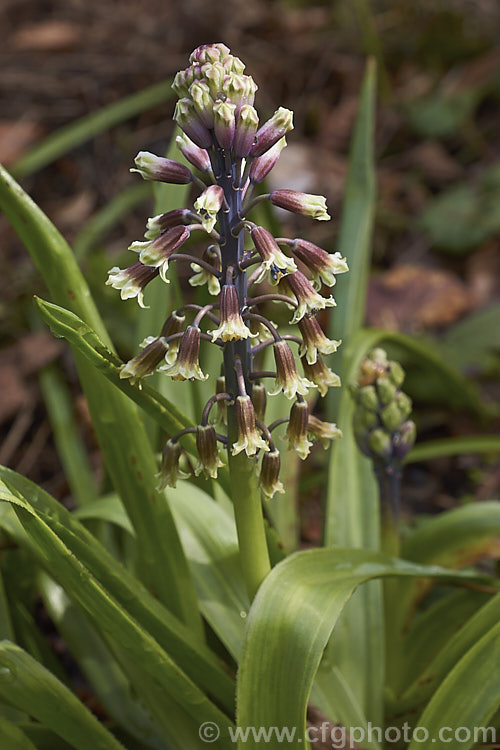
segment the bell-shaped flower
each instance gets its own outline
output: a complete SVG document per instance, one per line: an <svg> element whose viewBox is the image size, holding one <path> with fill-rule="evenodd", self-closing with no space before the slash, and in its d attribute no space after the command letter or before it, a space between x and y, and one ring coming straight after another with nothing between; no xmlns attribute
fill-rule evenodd
<svg viewBox="0 0 500 750"><path fill-rule="evenodd" d="M199 362L199 352L201 339L200 330L197 326L188 326L186 329L181 341L175 362L171 364L168 363L159 369L166 372L173 380L205 380L209 377L202 372Z"/></svg>
<svg viewBox="0 0 500 750"><path fill-rule="evenodd" d="M309 364L303 357L302 362L305 376L317 386L321 396L325 396L329 387L338 387L342 384L339 376L328 368L319 356L314 364Z"/></svg>
<svg viewBox="0 0 500 750"><path fill-rule="evenodd" d="M321 327L318 321L315 317L303 317L298 322L298 326L302 336L302 343L299 348L299 356L306 358L308 364L313 364L317 361L318 353L328 355L335 352L340 345L341 341L328 339Z"/></svg>
<svg viewBox="0 0 500 750"><path fill-rule="evenodd" d="M262 259L261 274L255 279L255 283L259 283L263 278L266 272L270 272L271 278L271 283L276 284L283 276L297 271L297 267L293 259L285 255L279 247L273 235L266 229L260 226L255 226L250 233L256 249Z"/></svg>
<svg viewBox="0 0 500 750"><path fill-rule="evenodd" d="M217 470L224 465L219 456L216 433L213 425L201 425L197 427L196 440L197 451L199 460L194 470L196 476L198 476L203 472L206 478L217 478Z"/></svg>
<svg viewBox="0 0 500 750"><path fill-rule="evenodd" d="M169 347L162 338L154 337L147 337L141 344L142 349L139 353L120 368L120 379L129 379L131 383L135 383L136 381L152 374L165 356Z"/></svg>
<svg viewBox="0 0 500 750"><path fill-rule="evenodd" d="M179 443L171 439L168 439L163 450L161 470L157 475L159 481L157 489L161 491L168 487L176 488L176 483L178 478L185 479L190 475L179 468L179 461L182 454L182 449Z"/></svg>
<svg viewBox="0 0 500 750"><path fill-rule="evenodd" d="M128 249L138 252L140 260L144 265L158 269L160 275L163 281L170 283L166 277L170 256L181 246L186 242L190 235L190 229L185 226L176 226L167 230L152 241L142 242L133 242Z"/></svg>
<svg viewBox="0 0 500 750"><path fill-rule="evenodd" d="M271 500L275 493L284 493L285 491L282 483L279 479L280 463L280 453L276 450L264 453L263 455L259 480L259 485L265 498Z"/></svg>
<svg viewBox="0 0 500 750"><path fill-rule="evenodd" d="M274 389L268 392L269 395L276 395L282 391L288 399L292 399L296 397L297 393L304 396L308 394L308 389L316 385L306 378L299 375L297 371L293 354L288 344L284 340L276 342L273 346L273 350L276 366L276 384Z"/></svg>
<svg viewBox="0 0 500 750"><path fill-rule="evenodd" d="M320 221L326 220L330 220L331 218L327 211L326 200L323 196L308 194L293 190L284 189L273 191L270 195L271 203L276 206L295 213L313 218Z"/></svg>
<svg viewBox="0 0 500 750"><path fill-rule="evenodd" d="M316 289L320 289L322 282L331 288L336 282L336 275L347 272L349 269L345 258L342 258L341 254L337 252L332 254L327 252L313 243L302 239L295 239L291 247L296 257L306 265L312 273L313 279L313 284Z"/></svg>
<svg viewBox="0 0 500 750"><path fill-rule="evenodd" d="M148 283L158 275L158 269L150 267L139 262L126 269L121 269L116 266L110 269L108 278L106 284L120 290L121 299L125 300L136 297L138 302L141 307L145 308L143 297L144 289Z"/></svg>
<svg viewBox="0 0 500 750"><path fill-rule="evenodd" d="M151 240L156 239L161 234L168 229L182 225L184 225L190 221L191 217L191 212L187 209L174 209L174 210L152 217L147 220L147 228L144 236L146 239Z"/></svg>
<svg viewBox="0 0 500 750"><path fill-rule="evenodd" d="M252 399L247 395L241 395L236 398L236 414L238 434L238 440L232 445L232 455L236 455L245 450L248 457L253 456L261 449L265 451L269 450L268 444L259 433L256 426L256 417Z"/></svg>
<svg viewBox="0 0 500 750"><path fill-rule="evenodd" d="M224 342L244 339L255 336L246 325L241 317L240 306L236 289L233 284L226 284L222 287L220 301L220 327L209 332L214 342L219 338Z"/></svg>
<svg viewBox="0 0 500 750"><path fill-rule="evenodd" d="M333 297L327 298L320 295L313 287L311 283L302 272L298 271L284 277L281 281L281 285L287 290L293 293L297 300L297 307L291 320L293 324L299 322L305 315L312 315L318 310L337 305Z"/></svg>
<svg viewBox="0 0 500 750"><path fill-rule="evenodd" d="M217 185L211 185L204 190L195 202L194 207L200 217L203 226L206 232L210 233L213 229L217 220L217 215L224 203L224 192L222 187Z"/></svg>
<svg viewBox="0 0 500 750"><path fill-rule="evenodd" d="M309 415L308 420L308 432L314 437L320 440L324 448L328 448L331 440L342 438L342 431L333 423L325 422L321 420L313 415Z"/></svg>
<svg viewBox="0 0 500 750"><path fill-rule="evenodd" d="M184 165L172 159L157 156L147 151L140 151L137 155L134 160L136 167L129 171L139 173L146 180L151 180L174 184L187 184L191 182L193 177L191 171Z"/></svg>
<svg viewBox="0 0 500 750"><path fill-rule="evenodd" d="M308 439L308 422L309 412L307 402L303 401L296 401L292 406L286 433L286 437L288 440L288 449L297 453L303 461L309 455L312 444Z"/></svg>

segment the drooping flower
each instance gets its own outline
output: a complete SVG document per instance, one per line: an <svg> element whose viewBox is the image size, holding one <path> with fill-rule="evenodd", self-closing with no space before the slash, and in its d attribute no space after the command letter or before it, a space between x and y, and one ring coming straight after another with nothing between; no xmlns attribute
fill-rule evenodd
<svg viewBox="0 0 500 750"><path fill-rule="evenodd" d="M217 478L217 472L224 464L220 458L218 450L216 433L213 425L201 425L197 427L196 438L196 443L199 460L194 470L196 476L198 476L203 472L206 477Z"/></svg>
<svg viewBox="0 0 500 750"><path fill-rule="evenodd" d="M315 290L310 282L302 272L297 271L284 277L281 281L281 285L292 293L296 297L298 305L291 320L291 324L299 322L305 315L312 315L319 310L328 307L337 306L333 297L327 298L323 297Z"/></svg>
<svg viewBox="0 0 500 750"><path fill-rule="evenodd" d="M299 329L302 335L303 341L299 348L299 357L305 357L308 364L312 365L317 361L318 353L328 355L335 352L342 342L328 339L321 327L318 321L315 317L302 317L298 323Z"/></svg>
<svg viewBox="0 0 500 750"><path fill-rule="evenodd" d="M145 242L133 242L128 249L138 252L140 261L143 265L158 269L160 276L164 282L169 283L166 274L168 268L170 256L185 243L190 236L190 229L185 226L176 226L167 230L153 240Z"/></svg>
<svg viewBox="0 0 500 750"><path fill-rule="evenodd" d="M276 366L276 384L274 389L268 392L269 395L276 395L282 391L289 400L293 399L299 394L303 396L307 395L308 389L316 385L306 378L300 376L297 371L293 354L288 344L284 341L278 341L273 346L273 350Z"/></svg>
<svg viewBox="0 0 500 750"><path fill-rule="evenodd" d="M238 440L232 445L232 455L236 455L244 450L249 457L255 455L261 449L265 451L269 451L269 446L259 433L256 426L256 417L252 399L247 395L241 395L236 398L236 416L238 432Z"/></svg>
<svg viewBox="0 0 500 750"><path fill-rule="evenodd" d="M217 214L221 209L225 199L223 188L217 185L211 185L204 190L194 204L196 210L201 219L204 229L209 233L212 231L217 220Z"/></svg>
<svg viewBox="0 0 500 750"><path fill-rule="evenodd" d="M258 226L252 228L250 233L255 246L262 260L262 271L260 276L256 278L255 283L259 283L262 279L267 271L272 273L271 282L277 284L281 277L287 274L297 271L296 263L282 252L272 234L266 228Z"/></svg>
<svg viewBox="0 0 500 750"><path fill-rule="evenodd" d="M342 437L342 431L333 423L325 422L313 415L309 415L308 420L308 431L311 435L320 440L325 449L329 448L330 441Z"/></svg>
<svg viewBox="0 0 500 750"><path fill-rule="evenodd" d="M349 270L345 259L338 252L332 254L327 252L313 243L302 239L295 239L291 247L296 257L306 265L312 273L313 279L313 284L316 289L320 289L322 284L332 287L336 282L336 274L344 273Z"/></svg>
<svg viewBox="0 0 500 750"><path fill-rule="evenodd" d="M213 342L220 338L223 342L245 339L254 336L244 322L241 315L241 311L236 289L233 284L227 284L222 287L220 302L220 326L216 329L210 332Z"/></svg>
<svg viewBox="0 0 500 750"><path fill-rule="evenodd" d="M290 416L287 428L286 435L288 442L288 449L296 452L303 460L309 455L312 444L308 439L308 424L309 410L306 402L297 400L293 405L290 412Z"/></svg>
<svg viewBox="0 0 500 750"><path fill-rule="evenodd" d="M161 338L153 337L147 337L143 342L142 349L139 353L120 368L120 379L129 379L131 383L135 383L136 381L152 374L165 356L169 347Z"/></svg>
<svg viewBox="0 0 500 750"><path fill-rule="evenodd" d="M185 479L190 475L179 468L179 461L182 454L182 448L178 442L168 439L163 450L161 470L156 476L159 478L158 490L163 491L167 486L175 489L178 478Z"/></svg>
<svg viewBox="0 0 500 750"><path fill-rule="evenodd" d="M190 286L200 286L207 284L208 290L211 295L215 296L220 293L220 283L218 277L208 271L205 267L193 262L190 267L195 273L189 279ZM203 254L202 259L211 265L217 271L221 271L221 262L220 251L216 245L210 245L205 250Z"/></svg>
<svg viewBox="0 0 500 750"><path fill-rule="evenodd" d="M317 386L321 396L325 396L329 387L339 387L341 383L340 377L325 365L324 361L318 356L316 362L312 364L309 364L306 359L302 358L302 362L305 376L313 382Z"/></svg>
<svg viewBox="0 0 500 750"><path fill-rule="evenodd" d="M120 290L121 299L125 300L136 297L140 306L145 308L143 297L144 289L148 283L158 275L158 269L149 267L140 262L138 262L126 269L121 269L116 266L110 269L108 278L106 284L111 286L116 289Z"/></svg>
<svg viewBox="0 0 500 750"><path fill-rule="evenodd" d="M175 362L171 364L169 363L159 369L166 372L174 380L185 380L190 379L205 380L209 377L203 373L199 364L199 353L201 337L200 329L196 326L188 326L186 329L181 341Z"/></svg>
<svg viewBox="0 0 500 750"><path fill-rule="evenodd" d="M271 500L275 493L284 493L285 491L282 483L279 479L280 463L281 465L280 454L278 450L273 450L263 454L259 483L263 494L266 500Z"/></svg>
<svg viewBox="0 0 500 750"><path fill-rule="evenodd" d="M175 227L185 224L190 220L190 211L187 209L174 209L174 210L152 217L147 220L147 229L144 237L149 240L155 239L166 230Z"/></svg>

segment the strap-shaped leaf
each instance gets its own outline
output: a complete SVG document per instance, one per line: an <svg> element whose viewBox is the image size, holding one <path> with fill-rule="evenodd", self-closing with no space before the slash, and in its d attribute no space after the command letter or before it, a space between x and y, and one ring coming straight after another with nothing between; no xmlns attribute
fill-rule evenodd
<svg viewBox="0 0 500 750"><path fill-rule="evenodd" d="M123 746L92 714L76 697L73 693L60 682L47 670L19 647L8 641L1 641L0 646L0 699L24 711L51 729L77 750L123 750Z"/></svg>
<svg viewBox="0 0 500 750"><path fill-rule="evenodd" d="M296 737L289 747L299 750L304 747L305 716L312 685L326 644L348 599L359 585L372 579L390 576L403 577L430 576L454 582L479 580L469 572L455 573L433 566L422 566L382 556L378 553L361 550L331 549L317 549L293 554L275 567L262 585L251 608L240 662L237 697L237 724L242 727L297 727ZM258 744L251 738L242 748L257 748ZM367 668L360 659L359 668ZM335 648L335 633L332 642Z"/></svg>

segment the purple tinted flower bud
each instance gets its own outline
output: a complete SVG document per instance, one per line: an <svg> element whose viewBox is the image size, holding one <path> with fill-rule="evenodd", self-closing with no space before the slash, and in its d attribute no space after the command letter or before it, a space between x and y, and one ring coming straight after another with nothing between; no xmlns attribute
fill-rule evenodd
<svg viewBox="0 0 500 750"><path fill-rule="evenodd" d="M279 451L275 450L263 454L259 484L266 499L270 500L276 492L281 493L285 492L283 485L279 480L280 462L280 456Z"/></svg>
<svg viewBox="0 0 500 750"><path fill-rule="evenodd" d="M190 229L185 226L176 226L165 231L154 240L145 242L133 242L128 248L139 253L139 260L145 265L157 268L163 281L170 283L166 276L170 257L180 246L186 242L190 235Z"/></svg>
<svg viewBox="0 0 500 750"><path fill-rule="evenodd" d="M246 103L240 108L238 116L233 144L233 152L236 158L244 158L248 155L253 144L259 121L258 115L254 107Z"/></svg>
<svg viewBox="0 0 500 750"><path fill-rule="evenodd" d="M189 209L175 209L148 219L147 224L147 230L144 237L149 240L155 239L166 230L175 227L186 224L190 219L190 213Z"/></svg>
<svg viewBox="0 0 500 750"><path fill-rule="evenodd" d="M196 443L199 460L194 472L197 477L203 472L206 478L217 478L217 470L224 465L219 456L215 428L211 425L201 425L197 427L196 439Z"/></svg>
<svg viewBox="0 0 500 750"><path fill-rule="evenodd" d="M190 63L197 63L202 66L205 63L211 63L221 61L230 54L230 49L222 43L216 43L212 44L205 44L198 47L192 52L189 58Z"/></svg>
<svg viewBox="0 0 500 750"><path fill-rule="evenodd" d="M244 450L248 457L253 456L261 449L265 451L269 450L268 444L258 433L255 420L256 418L254 407L251 398L247 395L241 395L236 398L236 412L238 432L238 440L233 444L232 451L232 455L236 455Z"/></svg>
<svg viewBox="0 0 500 750"><path fill-rule="evenodd" d="M237 57L232 55L228 55L221 61L227 73L234 73L238 75L241 75L245 69L245 64Z"/></svg>
<svg viewBox="0 0 500 750"><path fill-rule="evenodd" d="M295 239L291 247L297 258L301 261L311 270L313 277L313 284L316 289L320 289L322 282L331 288L336 282L335 275L349 270L345 259L338 253L331 254L327 252L313 243L302 239Z"/></svg>
<svg viewBox="0 0 500 750"><path fill-rule="evenodd" d="M194 326L188 326L181 340L178 353L174 364L168 364L159 369L166 372L173 380L206 380L209 376L202 373L199 363L199 353L201 337L199 328Z"/></svg>
<svg viewBox="0 0 500 750"><path fill-rule="evenodd" d="M222 85L222 91L230 101L236 105L237 114L243 105L253 105L255 97L255 93L258 88L251 76L239 75L232 73L225 76Z"/></svg>
<svg viewBox="0 0 500 750"><path fill-rule="evenodd" d="M211 185L203 191L194 204L196 210L201 219L205 231L209 233L213 230L217 219L217 213L221 210L224 200L224 191L222 187L217 185Z"/></svg>
<svg viewBox="0 0 500 750"><path fill-rule="evenodd" d="M187 69L180 71L175 75L172 87L177 95L181 98L189 96L189 88L195 79L194 69L192 67L188 67Z"/></svg>
<svg viewBox="0 0 500 750"><path fill-rule="evenodd" d="M257 132L254 144L250 152L251 156L259 157L267 151L288 132L293 129L293 112L287 109L280 107L274 114L272 118L265 123Z"/></svg>
<svg viewBox="0 0 500 750"><path fill-rule="evenodd" d="M311 365L304 359L302 359L303 367L305 376L317 386L321 396L325 396L329 387L337 387L341 385L340 377L329 369L325 364L322 359L318 357L315 363Z"/></svg>
<svg viewBox="0 0 500 750"><path fill-rule="evenodd" d="M303 461L309 455L312 444L307 438L308 430L308 421L309 413L306 401L295 401L291 409L286 435L288 442L288 449L296 452Z"/></svg>
<svg viewBox="0 0 500 750"><path fill-rule="evenodd" d="M179 462L182 452L180 444L176 441L169 439L166 443L163 451L161 471L156 475L159 479L158 490L164 490L167 486L175 488L176 484L178 478L184 479L189 477L189 474L179 469Z"/></svg>
<svg viewBox="0 0 500 750"><path fill-rule="evenodd" d="M414 445L416 437L416 428L415 424L411 419L402 424L394 438L393 445L393 453L395 458L399 460L404 459Z"/></svg>
<svg viewBox="0 0 500 750"><path fill-rule="evenodd" d="M314 383L298 374L295 364L294 356L288 344L284 341L278 341L273 346L273 351L277 370L276 379L276 385L274 389L268 392L271 395L277 395L281 390L289 400L296 397L297 393L304 396L307 395L309 387L315 387Z"/></svg>
<svg viewBox="0 0 500 750"><path fill-rule="evenodd" d="M190 97L194 103L195 108L201 121L206 128L211 129L213 128L214 119L213 112L214 100L211 95L209 87L207 83L203 81L194 81L189 90Z"/></svg>
<svg viewBox="0 0 500 750"><path fill-rule="evenodd" d="M256 158L252 163L249 174L250 181L255 184L262 182L273 168L278 160L282 150L286 145L286 139L283 137L276 142L268 151L261 156Z"/></svg>
<svg viewBox="0 0 500 750"><path fill-rule="evenodd" d="M194 166L202 172L206 172L211 169L211 165L209 156L206 150L199 147L194 143L184 134L175 137L177 146L187 160Z"/></svg>
<svg viewBox="0 0 500 750"><path fill-rule="evenodd" d="M326 200L323 196L307 194L298 191L286 190L275 190L270 195L271 202L276 206L295 213L313 218L317 220L330 220L330 216L327 212Z"/></svg>
<svg viewBox="0 0 500 750"><path fill-rule="evenodd" d="M144 289L149 282L158 275L158 269L149 267L139 262L128 268L123 270L118 267L114 267L108 272L109 274L106 284L120 290L120 295L122 300L137 297L138 302L141 307L145 308L143 297Z"/></svg>
<svg viewBox="0 0 500 750"><path fill-rule="evenodd" d="M214 105L213 111L214 119L214 128L215 136L220 146L228 151L231 147L233 142L235 131L235 104L225 101L217 100Z"/></svg>
<svg viewBox="0 0 500 750"><path fill-rule="evenodd" d="M226 71L222 63L218 62L214 63L207 63L202 66L202 73L204 81L208 86L211 97L215 100L220 98L222 88L223 80L226 74Z"/></svg>
<svg viewBox="0 0 500 750"><path fill-rule="evenodd" d="M312 365L316 362L318 354L328 355L335 352L342 341L328 340L319 323L315 317L303 317L298 323L299 328L302 335L303 341L299 349L299 357L306 357L307 362Z"/></svg>
<svg viewBox="0 0 500 750"><path fill-rule="evenodd" d="M198 117L198 113L192 100L187 98L179 99L175 106L174 119L187 136L198 146L203 149L210 148L212 144L212 137L209 130Z"/></svg>
<svg viewBox="0 0 500 750"><path fill-rule="evenodd" d="M137 172L146 180L151 180L174 184L189 184L192 180L192 175L189 169L184 165L174 160L158 156L146 151L140 151L134 159L137 168L132 168L129 172Z"/></svg>
<svg viewBox="0 0 500 750"><path fill-rule="evenodd" d="M168 346L163 342L161 338L149 337L142 343L143 350L120 368L120 379L129 379L131 383L135 383L136 381L152 374L163 359L167 351Z"/></svg>
<svg viewBox="0 0 500 750"><path fill-rule="evenodd" d="M295 324L305 316L313 314L318 310L337 305L332 296L328 299L323 297L315 291L312 285L305 275L298 271L285 276L281 281L282 285L293 293L297 300L298 305L292 318L291 323Z"/></svg>

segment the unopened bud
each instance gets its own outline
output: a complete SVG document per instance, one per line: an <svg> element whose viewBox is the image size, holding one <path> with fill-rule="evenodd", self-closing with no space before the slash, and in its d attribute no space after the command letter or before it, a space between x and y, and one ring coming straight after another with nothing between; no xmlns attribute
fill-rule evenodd
<svg viewBox="0 0 500 750"><path fill-rule="evenodd" d="M293 129L293 112L281 106L274 114L256 133L254 144L250 152L251 156L258 157L265 153L278 141Z"/></svg>
<svg viewBox="0 0 500 750"><path fill-rule="evenodd" d="M134 159L136 167L129 171L138 173L146 180L151 180L174 184L189 184L192 180L192 175L189 169L184 165L172 159L157 156L147 151L140 151Z"/></svg>
<svg viewBox="0 0 500 750"><path fill-rule="evenodd" d="M195 468L195 475L198 476L203 472L207 478L217 478L217 470L224 465L219 456L215 428L211 425L201 425L197 427L196 438L196 443L199 460Z"/></svg>
<svg viewBox="0 0 500 750"><path fill-rule="evenodd" d="M279 493L284 493L284 489L283 484L279 481L280 463L280 456L279 451L275 450L264 453L262 460L259 484L264 495L267 500L271 499L277 491Z"/></svg>
<svg viewBox="0 0 500 750"><path fill-rule="evenodd" d="M293 190L275 190L270 195L271 203L276 206L295 213L313 218L320 221L326 220L330 220L331 218L327 211L326 200L323 196L308 194Z"/></svg>

